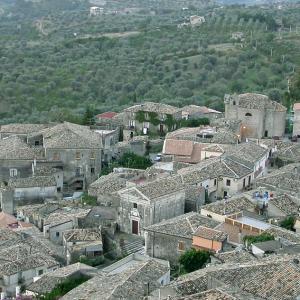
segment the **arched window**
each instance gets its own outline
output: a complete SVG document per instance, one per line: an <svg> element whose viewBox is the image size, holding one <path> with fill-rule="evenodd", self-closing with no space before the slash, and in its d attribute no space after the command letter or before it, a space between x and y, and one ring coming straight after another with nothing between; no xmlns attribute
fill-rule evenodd
<svg viewBox="0 0 300 300"><path fill-rule="evenodd" d="M246 113L245 116L252 116L252 114L250 113Z"/></svg>

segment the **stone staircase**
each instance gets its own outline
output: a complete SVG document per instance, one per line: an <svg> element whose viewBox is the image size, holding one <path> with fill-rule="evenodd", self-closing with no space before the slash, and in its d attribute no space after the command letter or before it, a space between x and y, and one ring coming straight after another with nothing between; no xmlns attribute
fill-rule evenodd
<svg viewBox="0 0 300 300"><path fill-rule="evenodd" d="M121 247L123 256L124 255L129 255L137 252L140 254L145 254L145 248L143 244L143 240L139 239L137 240L125 243Z"/></svg>

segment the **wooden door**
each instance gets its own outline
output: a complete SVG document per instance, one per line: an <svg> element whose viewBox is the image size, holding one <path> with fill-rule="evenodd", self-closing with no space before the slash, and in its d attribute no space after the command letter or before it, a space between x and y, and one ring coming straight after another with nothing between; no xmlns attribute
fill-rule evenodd
<svg viewBox="0 0 300 300"><path fill-rule="evenodd" d="M138 232L139 222L138 221L132 220L132 234L137 234L138 236Z"/></svg>

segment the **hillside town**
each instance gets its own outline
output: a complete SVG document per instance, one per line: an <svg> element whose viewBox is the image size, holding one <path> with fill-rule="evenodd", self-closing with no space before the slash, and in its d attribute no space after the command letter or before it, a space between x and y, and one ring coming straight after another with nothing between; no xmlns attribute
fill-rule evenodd
<svg viewBox="0 0 300 300"><path fill-rule="evenodd" d="M89 126L70 123L24 124L13 123L0 126L0 285L1 299L54 299L71 300L112 299L177 300L258 299L277 300L300 299L300 142L300 103L295 103L292 116L293 126L292 134L286 134L287 108L263 94L247 93L224 95L225 112L204 106L190 105L179 107L153 102L138 103L119 112L108 111L93 116ZM93 8L91 15L103 13Z"/></svg>

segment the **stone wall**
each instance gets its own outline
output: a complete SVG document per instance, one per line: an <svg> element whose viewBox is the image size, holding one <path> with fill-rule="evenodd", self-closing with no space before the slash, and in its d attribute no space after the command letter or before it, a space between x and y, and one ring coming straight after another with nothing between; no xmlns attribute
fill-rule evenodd
<svg viewBox="0 0 300 300"><path fill-rule="evenodd" d="M146 254L150 256L155 258L164 259L169 261L172 266L178 264L178 259L184 252L192 247L192 239L189 239L170 235L152 232L145 232L145 240ZM183 242L185 247L183 251L179 250L178 247L179 242Z"/></svg>

